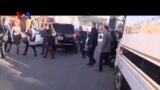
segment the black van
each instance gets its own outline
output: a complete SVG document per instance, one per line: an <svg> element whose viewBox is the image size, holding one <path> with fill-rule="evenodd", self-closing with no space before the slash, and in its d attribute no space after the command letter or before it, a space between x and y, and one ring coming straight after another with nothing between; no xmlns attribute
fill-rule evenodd
<svg viewBox="0 0 160 90"><path fill-rule="evenodd" d="M54 23L53 26L57 34L57 36L56 34L58 41L58 45L57 43L56 48L71 49L76 53L78 53L78 38L76 33L75 32L74 26L71 24L64 24Z"/></svg>

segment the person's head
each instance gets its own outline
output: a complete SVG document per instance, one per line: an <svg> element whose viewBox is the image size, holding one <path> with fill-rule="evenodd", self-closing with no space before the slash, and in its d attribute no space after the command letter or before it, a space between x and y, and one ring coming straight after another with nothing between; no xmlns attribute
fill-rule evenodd
<svg viewBox="0 0 160 90"><path fill-rule="evenodd" d="M106 25L103 26L103 31L109 31L109 27Z"/></svg>
<svg viewBox="0 0 160 90"><path fill-rule="evenodd" d="M49 24L49 29L53 29L53 25L51 24Z"/></svg>
<svg viewBox="0 0 160 90"><path fill-rule="evenodd" d="M47 29L48 27L47 23L46 22L44 28Z"/></svg>
<svg viewBox="0 0 160 90"><path fill-rule="evenodd" d="M79 26L79 31L82 31L83 30L82 26Z"/></svg>
<svg viewBox="0 0 160 90"><path fill-rule="evenodd" d="M3 24L8 24L9 22L8 18L6 17L5 16L2 20Z"/></svg>
<svg viewBox="0 0 160 90"><path fill-rule="evenodd" d="M41 24L41 28L44 28L44 24Z"/></svg>
<svg viewBox="0 0 160 90"><path fill-rule="evenodd" d="M92 22L92 27L96 27L96 22Z"/></svg>

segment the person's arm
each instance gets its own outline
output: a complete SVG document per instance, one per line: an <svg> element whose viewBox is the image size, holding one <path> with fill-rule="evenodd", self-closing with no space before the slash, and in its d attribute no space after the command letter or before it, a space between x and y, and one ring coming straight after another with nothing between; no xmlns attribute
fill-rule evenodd
<svg viewBox="0 0 160 90"><path fill-rule="evenodd" d="M34 39L35 39L35 30L32 30L32 33L31 38Z"/></svg>
<svg viewBox="0 0 160 90"><path fill-rule="evenodd" d="M88 40L87 45L90 46L91 44L92 37L93 31L92 29L88 36L89 37Z"/></svg>
<svg viewBox="0 0 160 90"><path fill-rule="evenodd" d="M103 38L101 46L101 51L103 51L104 50L108 40L106 39L108 39L107 34L108 33L103 33Z"/></svg>
<svg viewBox="0 0 160 90"><path fill-rule="evenodd" d="M11 38L12 41L12 37L11 30L8 25L4 25L5 32L3 32L7 34L9 38Z"/></svg>
<svg viewBox="0 0 160 90"><path fill-rule="evenodd" d="M13 37L11 28L8 26L7 27L8 34L11 39L12 41L13 39Z"/></svg>
<svg viewBox="0 0 160 90"><path fill-rule="evenodd" d="M94 45L96 43L97 35L96 29L94 28L91 32L90 41L90 45Z"/></svg>

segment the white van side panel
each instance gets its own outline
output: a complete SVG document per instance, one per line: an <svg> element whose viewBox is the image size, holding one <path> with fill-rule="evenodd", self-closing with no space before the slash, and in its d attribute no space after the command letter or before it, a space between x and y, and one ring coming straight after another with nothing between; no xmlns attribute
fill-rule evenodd
<svg viewBox="0 0 160 90"><path fill-rule="evenodd" d="M151 61L149 61L159 66L160 66L160 17L158 16L128 16L126 22L126 26L124 31L122 40L121 44L139 52L145 55L147 60L149 60L150 59L146 57L151 57L149 58L153 60Z"/></svg>
<svg viewBox="0 0 160 90"><path fill-rule="evenodd" d="M123 75L130 86L131 89L134 90L154 90L150 88L152 87L150 87L143 81L142 80L138 75L137 71L136 73L135 70L131 68L131 67L123 58L123 57L118 54L117 53L116 63L115 61L116 66L118 66Z"/></svg>
<svg viewBox="0 0 160 90"><path fill-rule="evenodd" d="M115 64L115 66L118 66L123 75L130 86L132 90L155 90L155 88L154 88L145 80L144 79L136 69L135 70L134 63L132 66L130 60L129 60L119 53L119 47L122 46L132 49L132 50L136 52L132 52L134 53L143 58L144 58L149 61L160 67L160 22L160 16L157 21L157 17L151 21L147 20L156 16L126 16L131 18L129 20L128 18L126 22L129 26L130 30L126 30L126 27L125 28L122 39L121 40L119 46L117 50L117 54ZM138 20L142 18L143 19L142 21ZM155 86L159 87L158 85ZM128 27L127 25L127 29ZM158 90L160 90L159 88ZM137 52L139 53L136 53Z"/></svg>
<svg viewBox="0 0 160 90"><path fill-rule="evenodd" d="M156 65L160 66L160 34L158 35L148 34L144 34L136 35L138 34L134 35L135 34L131 35L126 35L124 34L123 38L124 37L121 43L121 44L129 47L133 49L143 53L147 55L151 56L157 59L157 60L152 61L156 63Z"/></svg>

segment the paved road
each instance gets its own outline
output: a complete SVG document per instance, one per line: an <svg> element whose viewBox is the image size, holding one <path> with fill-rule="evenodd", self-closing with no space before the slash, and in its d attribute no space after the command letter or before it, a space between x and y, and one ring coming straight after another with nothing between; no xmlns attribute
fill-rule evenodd
<svg viewBox="0 0 160 90"><path fill-rule="evenodd" d="M104 67L104 72L99 72L95 71L98 69L98 64L94 65L96 66L90 67L86 66L87 62L88 62L88 58L84 59L81 58L80 54L75 54L65 51L59 50L56 54L56 58L55 60L49 59L51 58L45 59L41 57L43 56L39 55L38 57L34 57L32 49L29 49L28 55L26 57L19 54L20 55L15 54L16 49L15 51L14 48L16 47L13 47L11 52L8 54L8 58L4 60L0 60L0 90L114 90L113 87L113 69L112 69L108 67ZM98 52L95 53L95 57L98 61ZM21 48L21 54L24 49L23 45ZM40 48L38 50L40 54Z"/></svg>

